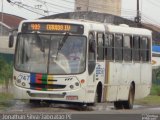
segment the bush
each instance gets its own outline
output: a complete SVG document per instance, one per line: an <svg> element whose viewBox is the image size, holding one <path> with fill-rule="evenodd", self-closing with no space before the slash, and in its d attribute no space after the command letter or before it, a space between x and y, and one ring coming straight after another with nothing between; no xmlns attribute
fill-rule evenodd
<svg viewBox="0 0 160 120"><path fill-rule="evenodd" d="M1 84L3 80L6 80L7 81L12 78L13 68L13 64L12 63L8 63L2 58L0 58L0 82Z"/></svg>
<svg viewBox="0 0 160 120"><path fill-rule="evenodd" d="M160 95L160 85L153 84L151 90L151 95Z"/></svg>
<svg viewBox="0 0 160 120"><path fill-rule="evenodd" d="M8 107L12 106L11 100L13 99L13 95L6 93L0 93L0 111L2 108L2 110Z"/></svg>

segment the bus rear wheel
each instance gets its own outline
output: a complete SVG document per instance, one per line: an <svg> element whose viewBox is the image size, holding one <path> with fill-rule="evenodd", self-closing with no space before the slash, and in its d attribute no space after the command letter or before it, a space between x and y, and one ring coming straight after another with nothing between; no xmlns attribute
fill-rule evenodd
<svg viewBox="0 0 160 120"><path fill-rule="evenodd" d="M118 101L114 102L114 105L115 109L122 109L123 108L123 104L122 101Z"/></svg>
<svg viewBox="0 0 160 120"><path fill-rule="evenodd" d="M133 84L131 84L129 92L128 100L126 102L125 100L123 104L125 105L123 105L125 109L133 109L134 99L135 92Z"/></svg>

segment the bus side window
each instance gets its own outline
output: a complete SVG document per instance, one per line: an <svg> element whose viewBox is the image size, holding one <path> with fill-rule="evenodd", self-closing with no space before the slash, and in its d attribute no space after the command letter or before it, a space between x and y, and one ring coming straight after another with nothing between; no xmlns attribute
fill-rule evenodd
<svg viewBox="0 0 160 120"><path fill-rule="evenodd" d="M95 43L95 37L94 33L90 33L89 36L89 55L88 56L90 61L91 59L91 61L95 59L95 54L96 50Z"/></svg>
<svg viewBox="0 0 160 120"><path fill-rule="evenodd" d="M138 36L134 36L133 39L133 47L132 51L133 49L132 53L134 53L132 55L133 61L140 61L140 56L139 52L140 46L140 37Z"/></svg>
<svg viewBox="0 0 160 120"><path fill-rule="evenodd" d="M122 35L118 34L115 34L115 60L118 61L122 61L122 49L123 51L122 46L123 41L122 43L123 38Z"/></svg>
<svg viewBox="0 0 160 120"><path fill-rule="evenodd" d="M148 62L151 61L151 38L148 38L147 43L147 60Z"/></svg>
<svg viewBox="0 0 160 120"><path fill-rule="evenodd" d="M123 48L123 57L124 61L131 61L132 57L131 51L132 45L132 37L128 35L124 35Z"/></svg>
<svg viewBox="0 0 160 120"><path fill-rule="evenodd" d="M97 52L98 56L97 59L100 60L104 60L104 34L102 33L97 33Z"/></svg>
<svg viewBox="0 0 160 120"><path fill-rule="evenodd" d="M144 61L148 61L148 55L147 54L149 53L148 46L149 48L149 44L147 43L149 43L147 37L142 37L141 40L140 50L141 60Z"/></svg>
<svg viewBox="0 0 160 120"><path fill-rule="evenodd" d="M96 46L95 39L95 35L92 31L90 34L89 32L89 38L88 36L89 41L89 45L88 49L89 47L88 52L88 71L90 75L94 70L96 65Z"/></svg>
<svg viewBox="0 0 160 120"><path fill-rule="evenodd" d="M106 33L105 36L105 47L104 45L105 49L105 59L108 60L113 60L114 58L114 48L113 50L114 43L114 39L113 34Z"/></svg>

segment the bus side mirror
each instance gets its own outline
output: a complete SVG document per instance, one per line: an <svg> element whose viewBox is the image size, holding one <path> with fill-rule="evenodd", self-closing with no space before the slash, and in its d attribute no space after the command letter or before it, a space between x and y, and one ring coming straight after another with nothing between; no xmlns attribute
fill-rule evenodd
<svg viewBox="0 0 160 120"><path fill-rule="evenodd" d="M11 48L13 47L14 41L14 35L10 35L9 38L9 42L8 47Z"/></svg>
<svg viewBox="0 0 160 120"><path fill-rule="evenodd" d="M94 54L96 47L95 40L91 40L89 46L90 52L93 52Z"/></svg>

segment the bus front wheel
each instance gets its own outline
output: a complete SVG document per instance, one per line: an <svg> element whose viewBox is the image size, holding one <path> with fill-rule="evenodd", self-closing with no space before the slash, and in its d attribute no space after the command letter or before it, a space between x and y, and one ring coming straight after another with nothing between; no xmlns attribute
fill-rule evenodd
<svg viewBox="0 0 160 120"><path fill-rule="evenodd" d="M40 105L41 104L41 100L35 100L31 99L30 98L29 103L35 105Z"/></svg>
<svg viewBox="0 0 160 120"><path fill-rule="evenodd" d="M99 84L96 90L94 100L94 104L99 103L101 102L102 92L102 86L103 85Z"/></svg>
<svg viewBox="0 0 160 120"><path fill-rule="evenodd" d="M128 100L126 101L124 101L124 108L127 109L132 109L133 107L134 102L134 98L135 92L133 84L131 84L129 92Z"/></svg>

